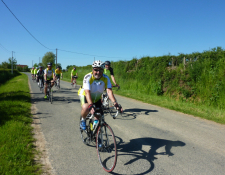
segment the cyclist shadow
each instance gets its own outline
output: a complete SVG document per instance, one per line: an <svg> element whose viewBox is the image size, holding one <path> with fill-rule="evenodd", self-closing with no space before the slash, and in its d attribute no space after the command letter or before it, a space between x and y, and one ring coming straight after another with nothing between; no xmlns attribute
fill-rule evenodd
<svg viewBox="0 0 225 175"><path fill-rule="evenodd" d="M118 118L122 120L126 120L137 119L135 118L139 115L148 115L153 112L158 112L158 110L153 110L143 109L137 108L134 108L130 109L125 109L123 112L122 117Z"/></svg>
<svg viewBox="0 0 225 175"><path fill-rule="evenodd" d="M117 143L118 156L122 156L127 155L132 156L132 159L128 160L124 165L128 165L132 164L141 159L145 159L146 160L150 163L150 167L144 172L139 173L139 172L136 174L145 174L149 173L153 170L155 166L153 162L154 162L155 159L159 159L155 156L159 155L172 156L175 154L170 151L174 147L183 146L187 145L184 142L180 141L174 141L162 139L146 137L146 138L133 139L129 141L131 142L120 144L123 143L122 139L121 139L117 137L117 141L118 139L120 140L118 144ZM165 151L159 152L157 152L158 149L164 147L165 147ZM149 151L146 151L146 146L150 148ZM116 174L118 173L114 173L112 174Z"/></svg>

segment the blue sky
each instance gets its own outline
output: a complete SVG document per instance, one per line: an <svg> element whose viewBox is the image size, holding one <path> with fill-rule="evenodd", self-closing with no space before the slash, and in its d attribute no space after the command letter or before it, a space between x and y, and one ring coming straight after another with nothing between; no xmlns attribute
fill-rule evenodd
<svg viewBox="0 0 225 175"><path fill-rule="evenodd" d="M13 55L16 59L18 64L25 64L31 67L32 63L39 63L45 53L51 51L55 54L57 49L58 61L64 69L68 65L72 65L83 66L92 64L93 60L111 61L128 60L145 56L159 56L171 54L176 55L180 53L188 54L194 52L202 52L218 46L224 48L225 40L224 29L225 31L225 13L224 9L225 5L225 0L65 0L0 0L0 62L7 61L14 51ZM39 42L36 41L22 26L6 7L3 1L26 28Z"/></svg>

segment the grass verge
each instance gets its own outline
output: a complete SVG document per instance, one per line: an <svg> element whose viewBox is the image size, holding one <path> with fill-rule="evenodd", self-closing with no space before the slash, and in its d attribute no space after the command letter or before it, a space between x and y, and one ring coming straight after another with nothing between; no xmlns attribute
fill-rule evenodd
<svg viewBox="0 0 225 175"><path fill-rule="evenodd" d="M0 174L8 175L17 174L40 174L40 165L35 164L34 157L36 153L37 153L33 145L34 139L32 136L32 129L31 125L32 121L31 114L31 102L29 90L28 81L27 75L23 74L10 80L3 85L0 86L0 115L1 113L0 122Z"/></svg>

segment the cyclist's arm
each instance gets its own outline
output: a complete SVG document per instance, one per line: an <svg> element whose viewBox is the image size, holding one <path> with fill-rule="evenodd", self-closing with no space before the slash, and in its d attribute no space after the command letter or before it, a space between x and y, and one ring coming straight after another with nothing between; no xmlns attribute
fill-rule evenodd
<svg viewBox="0 0 225 175"><path fill-rule="evenodd" d="M91 95L90 90L85 90L86 99L88 103L88 105L93 104L91 97ZM94 114L95 111L93 107L90 112L92 114Z"/></svg>
<svg viewBox="0 0 225 175"><path fill-rule="evenodd" d="M116 86L117 85L114 75L111 75L111 78L113 82L115 85Z"/></svg>
<svg viewBox="0 0 225 175"><path fill-rule="evenodd" d="M106 90L110 100L114 103L116 102L116 100L113 93L112 89L108 88Z"/></svg>

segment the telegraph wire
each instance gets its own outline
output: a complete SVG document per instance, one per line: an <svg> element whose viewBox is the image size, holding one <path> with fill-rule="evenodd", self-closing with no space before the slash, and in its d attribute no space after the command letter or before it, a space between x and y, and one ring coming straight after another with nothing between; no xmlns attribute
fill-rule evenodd
<svg viewBox="0 0 225 175"><path fill-rule="evenodd" d="M5 48L2 44L0 44L1 48L6 51L9 52L11 52Z"/></svg>
<svg viewBox="0 0 225 175"><path fill-rule="evenodd" d="M51 49L47 47L44 45L31 34L28 30L20 21L9 8L5 3L3 0L1 0L8 9L17 20L24 28L36 41L44 47L50 50L54 50L55 49Z"/></svg>
<svg viewBox="0 0 225 175"><path fill-rule="evenodd" d="M80 54L80 55L95 56L95 57L105 57L105 58L121 58L121 59L125 59L125 58L122 57L109 57L109 56L99 56L99 55L92 55L93 54L79 53L79 52L74 52L74 51L67 51L67 50L57 49L61 51L64 51L64 52L75 53L75 54ZM127 59L127 58L126 59Z"/></svg>
<svg viewBox="0 0 225 175"><path fill-rule="evenodd" d="M5 3L3 0L1 0L6 7L12 14L23 27L33 38L34 39L40 44L44 47L49 50L54 50L56 49L51 49L47 47L44 45L31 34L28 30L20 21L9 8ZM76 52L72 51L63 50L61 49L57 49L65 52L66 52L78 54L82 55L93 56L98 57L113 58L117 58L126 59L128 58L118 57L103 56L89 54Z"/></svg>

